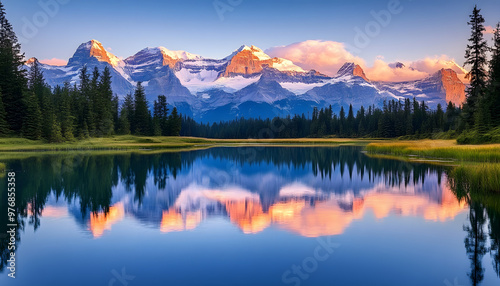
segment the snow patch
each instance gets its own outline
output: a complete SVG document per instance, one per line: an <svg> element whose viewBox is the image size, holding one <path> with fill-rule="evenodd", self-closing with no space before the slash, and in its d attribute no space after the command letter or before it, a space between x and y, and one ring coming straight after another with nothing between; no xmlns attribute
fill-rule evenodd
<svg viewBox="0 0 500 286"><path fill-rule="evenodd" d="M278 57L276 62L273 62L273 68L274 68L281 71L288 71L301 72L305 72L303 69L295 65L292 61L284 59L279 58Z"/></svg>
<svg viewBox="0 0 500 286"><path fill-rule="evenodd" d="M173 59L189 60L193 60L202 59L202 57L198 55L192 54L188 52L179 50L177 51L173 51L168 49L164 47L158 47L158 48L163 54L168 56Z"/></svg>
<svg viewBox="0 0 500 286"><path fill-rule="evenodd" d="M309 83L289 82L281 82L283 83L279 83L282 87L288 90L297 95L303 94L312 89L316 87L322 86L326 84L324 82L308 84Z"/></svg>

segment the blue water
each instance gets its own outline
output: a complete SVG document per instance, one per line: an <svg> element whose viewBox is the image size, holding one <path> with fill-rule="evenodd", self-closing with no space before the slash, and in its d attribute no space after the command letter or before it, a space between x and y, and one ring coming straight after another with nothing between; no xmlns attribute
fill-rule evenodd
<svg viewBox="0 0 500 286"><path fill-rule="evenodd" d="M343 285L499 285L498 263L499 213L487 205L457 197L446 167L370 158L357 147L309 148L248 147L244 148L218 148L200 151L156 154L111 154L88 153L65 155L32 156L21 160L7 160L8 168L16 172L19 221L25 225L18 230L15 279L9 278L5 258L0 276L0 285ZM472 246L465 243L466 236L474 238ZM3 258L8 252L1 244ZM3 216L6 205L0 204ZM6 185L4 176L0 183Z"/></svg>

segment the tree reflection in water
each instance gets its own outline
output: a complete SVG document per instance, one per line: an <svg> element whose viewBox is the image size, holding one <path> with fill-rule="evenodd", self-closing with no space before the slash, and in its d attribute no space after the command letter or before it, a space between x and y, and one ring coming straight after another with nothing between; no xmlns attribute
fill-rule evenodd
<svg viewBox="0 0 500 286"><path fill-rule="evenodd" d="M148 183L151 179L156 189L165 192L163 198L167 207L163 210L163 217L168 216L159 227L163 231L171 229L189 229L203 218L201 213L192 213L189 217L181 216L172 208L182 190L169 187L181 172L192 171L197 160L210 159L213 163L230 161L237 167L246 166L252 172L263 166L276 170L310 170L313 176L330 180L337 173L346 182L358 179L371 182L382 181L386 189L420 185L424 185L428 176L436 176L438 181L448 173L446 167L367 157L358 147L336 147L334 148L259 148L218 148L193 152L148 154L125 153L112 155L88 153L70 155L64 154L45 156L35 156L25 159L7 161L8 168L16 172L18 177L17 190L18 231L16 235L19 248L21 239L20 233L28 224L36 230L40 227L40 218L50 196L78 205L81 218L86 218L101 226L96 232L101 234L106 227L107 216L118 218L124 214L123 205L112 205L113 191L119 185L124 186L125 192L130 193L139 210L147 211L144 200L148 187ZM467 233L464 246L471 261L471 269L469 276L475 286L483 280L485 270L481 262L483 257L489 250L494 261L493 266L499 276L500 216L498 210L470 198L469 190L465 190L466 182L460 182L448 176L448 180L452 190L459 199L466 200L470 207L469 219L464 229ZM302 202L292 197L279 201L279 190L268 188L265 193L255 193L262 206L252 205L260 215L256 217L265 225L272 221L276 221L292 229L300 230L301 226L285 221L283 217L287 207L300 207ZM329 206L321 196L310 195L302 198L306 207L313 209L319 205L318 210L329 211ZM1 257L0 270L4 268L9 255L7 237L0 236L0 253ZM347 208L357 209L377 204L376 199L372 202L368 199L354 201L352 206L339 205L340 209ZM248 202L243 210L235 202L220 200L226 209L231 208L247 217ZM0 212L0 233L5 233L7 217L6 212ZM0 209L6 209L6 192L2 190L1 194ZM341 194L346 191L336 186L324 191ZM246 231L263 228L254 225L242 224ZM233 183L237 183L238 178L229 173L226 179ZM175 223L179 221L185 225L180 228ZM5 185L5 176L0 181L0 185ZM487 248L489 238L491 249Z"/></svg>

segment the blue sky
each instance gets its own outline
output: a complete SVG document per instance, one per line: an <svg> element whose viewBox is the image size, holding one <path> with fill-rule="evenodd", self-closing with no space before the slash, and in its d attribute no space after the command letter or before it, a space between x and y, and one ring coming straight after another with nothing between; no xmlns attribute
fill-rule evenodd
<svg viewBox="0 0 500 286"><path fill-rule="evenodd" d="M355 47L356 26L364 31L367 24L375 20L372 11L388 10L388 5L392 0L375 1L371 0L331 1L307 0L217 0L167 0L162 1L144 0L140 1L122 0L3 0L7 15L19 36L26 39L22 45L27 57L35 56L40 59L58 58L67 60L81 43L94 39L101 41L105 47L111 47L114 54L120 57L127 57L148 46L163 46L173 50L184 50L207 57L223 58L243 44L255 45L263 49L309 40L320 40L342 42ZM370 37L368 46L353 52L369 64L382 55L387 62L399 60L413 60L445 54L462 64L465 46L470 31L466 22L475 2L481 8L488 25L493 25L500 20L500 1L484 0L473 1L425 0L400 0L400 13L394 14L386 27L381 27L376 36ZM58 11L44 18L40 3L58 3ZM219 4L220 9L230 8L224 12L217 12L214 3ZM28 23L32 23L38 31L30 31ZM33 20L38 16L38 24Z"/></svg>

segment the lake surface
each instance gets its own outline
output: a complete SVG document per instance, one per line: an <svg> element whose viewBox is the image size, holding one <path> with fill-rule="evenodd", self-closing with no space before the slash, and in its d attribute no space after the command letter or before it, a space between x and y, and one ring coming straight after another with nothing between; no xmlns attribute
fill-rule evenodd
<svg viewBox="0 0 500 286"><path fill-rule="evenodd" d="M57 154L6 161L9 170L16 172L18 224L16 235L16 279L9 278L7 236L1 236L2 269L0 273L0 285L339 285L499 285L500 213L488 204L457 197L453 181L446 167L367 157L359 147L306 148L260 147L227 148L175 153L147 154ZM6 175L0 178L2 197L0 204L1 234L7 232Z"/></svg>

